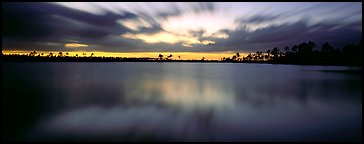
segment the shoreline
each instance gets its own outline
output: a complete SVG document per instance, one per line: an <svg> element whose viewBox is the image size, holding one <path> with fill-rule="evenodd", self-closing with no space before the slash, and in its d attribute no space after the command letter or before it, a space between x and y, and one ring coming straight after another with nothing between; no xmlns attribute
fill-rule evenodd
<svg viewBox="0 0 364 144"><path fill-rule="evenodd" d="M352 64L354 63L339 62L341 63L335 62L330 62L326 61L320 62L299 62L265 61L253 61L241 60L243 61L235 60L189 60L167 59L162 59L145 57L139 58L114 57L71 57L67 56L61 57L52 56L54 57L38 56L13 55L2 55L1 58L2 62L58 62L145 62L168 63L175 63L173 62L182 63L236 63L259 64L275 64L288 65L321 66L347 66L362 67L362 63L358 63Z"/></svg>

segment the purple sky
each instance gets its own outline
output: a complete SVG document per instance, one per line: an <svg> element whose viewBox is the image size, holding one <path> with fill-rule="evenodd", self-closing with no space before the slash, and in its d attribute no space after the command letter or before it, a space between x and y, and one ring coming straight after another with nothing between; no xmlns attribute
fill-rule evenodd
<svg viewBox="0 0 364 144"><path fill-rule="evenodd" d="M299 2L295 3L267 2L247 3L243 2L187 3L183 2L179 3L174 2L168 3L114 3L89 3L58 2L54 3L3 3L2 8L2 50L38 50L75 51L80 49L88 51L123 52L158 52L162 51L181 52L218 52L227 51L248 52L263 51L277 47L291 46L306 41L313 41L320 47L324 42L328 42L336 47L341 47L348 43L358 43L362 38L362 2L335 3L329 2L317 3Z"/></svg>

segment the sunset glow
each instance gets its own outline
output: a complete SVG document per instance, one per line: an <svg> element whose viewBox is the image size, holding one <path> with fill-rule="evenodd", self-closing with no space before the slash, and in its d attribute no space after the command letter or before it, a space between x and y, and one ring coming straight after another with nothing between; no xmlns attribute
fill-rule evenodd
<svg viewBox="0 0 364 144"><path fill-rule="evenodd" d="M69 43L64 45L66 46L64 47L73 48L86 47L88 47L88 45L84 44L73 43Z"/></svg>
<svg viewBox="0 0 364 144"><path fill-rule="evenodd" d="M290 46L303 41L312 41L319 45L328 42L338 47L342 47L347 43L356 43L361 39L362 25L362 7L360 3L350 2L339 3L335 2L328 3L324 2L285 2L275 3L268 2L264 3L258 2L231 2L227 3L221 2L168 2L164 3L158 2L131 2L78 2L74 3L60 2L52 2L48 3L7 3L4 7L4 24L3 43L2 50L16 50L57 51L72 51L81 48L87 51L102 51L122 53L129 52L177 52L224 53L234 52L249 53L258 51L266 51L272 48ZM24 41L24 38L33 39L33 41ZM345 38L348 34L352 38Z"/></svg>
<svg viewBox="0 0 364 144"><path fill-rule="evenodd" d="M2 140L12 142L20 141L29 142L59 141L92 142L96 141L117 142L253 142L305 142L309 141L362 142L362 2L355 2L23 2L2 2L2 101Z"/></svg>
<svg viewBox="0 0 364 144"><path fill-rule="evenodd" d="M122 35L121 36L125 38L133 39L137 39L142 40L147 43L153 44L154 43L161 43L175 44L181 42L183 46L184 45L189 46L187 47L192 47L191 44L203 44L201 45L215 44L215 42L210 40L206 40L200 41L197 37L185 36L173 34L165 32L159 32L161 33L151 34L133 34L129 33Z"/></svg>
<svg viewBox="0 0 364 144"><path fill-rule="evenodd" d="M158 55L161 54L165 56L165 57L170 55L171 54L173 55L173 59L180 60L200 60L204 57L208 60L219 60L224 57L230 57L236 53L232 52L217 52L213 53L201 52L126 52L122 53L116 52L104 52L92 51L88 52L78 51L69 51L69 55L67 56L76 56L77 53L80 57L84 56L81 54L85 53L87 54L85 56L89 57L91 53L94 53L94 57L104 57L102 56L109 57L125 57L129 58L133 57L136 58L141 57L158 58ZM33 51L14 51L2 50L3 54L15 54L24 55L28 54ZM42 54L43 52L43 56L45 56L49 55L49 53L57 54L60 52L54 51L37 51L38 54ZM247 54L241 53L241 56L245 56ZM63 51L63 53L66 53L67 51ZM182 58L178 58L179 55Z"/></svg>

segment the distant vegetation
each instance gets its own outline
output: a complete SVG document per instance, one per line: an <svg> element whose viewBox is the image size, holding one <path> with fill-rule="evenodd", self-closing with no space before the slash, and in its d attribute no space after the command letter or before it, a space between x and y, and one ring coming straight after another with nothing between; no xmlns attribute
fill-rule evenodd
<svg viewBox="0 0 364 144"><path fill-rule="evenodd" d="M265 52L258 51L255 53L250 53L246 56L241 58L239 53L237 53L230 58L221 58L221 61L234 62L261 63L266 63L289 64L296 64L319 65L351 65L362 66L362 41L360 41L358 45L352 44L348 44L344 47L340 49L341 48L335 48L328 43L324 43L321 47L321 50L317 50L317 46L314 42L308 41L310 42L306 42L290 47L286 46L282 50L277 47L274 48Z"/></svg>
<svg viewBox="0 0 364 144"><path fill-rule="evenodd" d="M6 62L22 62L26 61L35 62L157 62L223 62L246 63L261 63L284 64L296 64L319 65L348 65L361 66L362 62L362 41L360 41L358 45L352 44L348 44L342 48L335 48L328 43L322 45L320 50L314 42L309 41L290 47L287 46L282 49L276 47L265 52L259 51L255 53L249 53L246 57L241 57L240 53L236 53L231 57L224 57L219 60L207 60L204 56L199 60L182 60L181 56L174 57L172 54L166 56L159 54L157 58L151 58L147 57L139 58L111 57L104 57L96 56L92 53L87 55L84 51L80 57L77 53L75 56L70 56L68 52L64 53L60 52L56 54L52 53L46 54L34 51L24 55L14 54L4 55L2 52L2 60Z"/></svg>

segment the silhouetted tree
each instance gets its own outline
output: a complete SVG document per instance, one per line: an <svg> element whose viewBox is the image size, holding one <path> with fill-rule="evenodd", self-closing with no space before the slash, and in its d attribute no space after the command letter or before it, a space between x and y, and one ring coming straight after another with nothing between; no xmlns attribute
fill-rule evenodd
<svg viewBox="0 0 364 144"><path fill-rule="evenodd" d="M158 56L160 60L163 60L163 55L162 54L158 54L160 55Z"/></svg>
<svg viewBox="0 0 364 144"><path fill-rule="evenodd" d="M272 51L268 50L267 51L267 60L271 59L270 58L270 52Z"/></svg>
<svg viewBox="0 0 364 144"><path fill-rule="evenodd" d="M230 61L233 60L229 58L231 57L227 57L226 59L225 57L225 61Z"/></svg>
<svg viewBox="0 0 364 144"><path fill-rule="evenodd" d="M276 60L278 58L279 50L276 46L275 49L274 47L271 51L272 56L273 54L273 60Z"/></svg>
<svg viewBox="0 0 364 144"><path fill-rule="evenodd" d="M235 55L233 55L232 58L232 60L236 60L237 56Z"/></svg>
<svg viewBox="0 0 364 144"><path fill-rule="evenodd" d="M29 56L34 56L38 53L35 51L31 52L30 52Z"/></svg>
<svg viewBox="0 0 364 144"><path fill-rule="evenodd" d="M312 51L316 46L316 44L314 42L310 41L308 43L309 51Z"/></svg>
<svg viewBox="0 0 364 144"><path fill-rule="evenodd" d="M287 46L283 49L287 52L289 51L289 47Z"/></svg>
<svg viewBox="0 0 364 144"><path fill-rule="evenodd" d="M261 61L263 58L263 52L257 51L255 57L257 58L254 58L258 61Z"/></svg>
<svg viewBox="0 0 364 144"><path fill-rule="evenodd" d="M298 53L298 47L299 46L295 45L291 48L294 53Z"/></svg>
<svg viewBox="0 0 364 144"><path fill-rule="evenodd" d="M267 60L269 60L269 54L265 55L264 54L264 59Z"/></svg>
<svg viewBox="0 0 364 144"><path fill-rule="evenodd" d="M325 54L333 53L335 51L333 47L328 43L327 42L323 44L322 47L321 52Z"/></svg>
<svg viewBox="0 0 364 144"><path fill-rule="evenodd" d="M173 56L171 53L168 57L167 55L168 60L171 60Z"/></svg>
<svg viewBox="0 0 364 144"><path fill-rule="evenodd" d="M235 59L235 60L240 61L241 61L241 57L240 59L241 56L239 52L237 52L235 56L236 56Z"/></svg>
<svg viewBox="0 0 364 144"><path fill-rule="evenodd" d="M250 52L245 58L245 60L250 61L253 59L252 54Z"/></svg>
<svg viewBox="0 0 364 144"><path fill-rule="evenodd" d="M301 64L309 64L332 65L351 65L360 66L362 58L362 41L356 44L348 44L344 47L338 48L336 49L328 43L324 43L321 48L321 50L314 49L316 45L313 41L304 42L293 46L292 45L291 50L288 46L284 47L285 53L281 51L276 47L271 50L267 50L267 54L260 51L256 51L256 53L250 53L246 56L242 57L244 62L258 62L262 61L276 63ZM56 58L57 54L50 53L45 57L41 57L44 53L39 54L35 50L27 54L2 54L7 61L48 61L66 61L75 60L75 58L69 57L68 58L69 52L65 52L65 58L62 52L59 52L57 56L61 58ZM157 58L125 58L115 57L117 58L109 57L93 57L95 53L91 53L90 57L78 58L82 61L143 61L154 60ZM227 61L229 62L239 60L237 61L241 61L240 57L240 53L236 53L231 57L224 57L220 59L223 61ZM163 60L163 55L160 53L157 59ZM165 59L172 59L173 55L171 54ZM207 60L203 56L201 60ZM82 55L87 55L84 51ZM181 55L177 57L181 60ZM78 57L78 54L75 55ZM46 58L51 57L53 58Z"/></svg>
<svg viewBox="0 0 364 144"><path fill-rule="evenodd" d="M316 47L315 43L314 43L310 41L307 43L305 42L298 45L298 53L306 55L312 52L313 48Z"/></svg>

